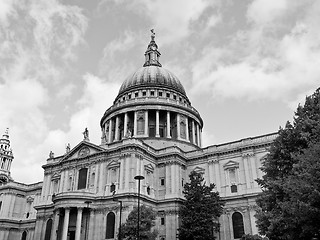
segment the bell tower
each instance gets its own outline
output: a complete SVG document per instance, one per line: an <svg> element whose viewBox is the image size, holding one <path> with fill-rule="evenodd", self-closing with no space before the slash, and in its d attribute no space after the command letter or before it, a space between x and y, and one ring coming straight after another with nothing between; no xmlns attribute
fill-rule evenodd
<svg viewBox="0 0 320 240"><path fill-rule="evenodd" d="M10 170L12 161L14 157L13 158L12 150L10 147L9 133L9 129L7 128L5 132L0 139L0 185L7 183L11 178L10 175Z"/></svg>

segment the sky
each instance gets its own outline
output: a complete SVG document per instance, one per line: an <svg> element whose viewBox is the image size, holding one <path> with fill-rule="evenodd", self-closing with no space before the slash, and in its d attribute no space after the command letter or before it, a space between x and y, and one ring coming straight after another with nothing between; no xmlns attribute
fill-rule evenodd
<svg viewBox="0 0 320 240"><path fill-rule="evenodd" d="M143 65L145 51L150 40L150 29L155 29L157 44L161 53L160 64L178 77L183 85L192 104L199 112L204 121L203 136L204 147L275 132L288 121L293 121L294 112L299 103L303 104L304 99L319 87L320 71L320 1L314 0L130 0L0 0L0 135L8 127L14 158L11 168L11 175L15 181L31 183L43 180L43 166L52 150L56 156L64 154L67 143L73 147L83 140L82 132L88 126L91 142L99 145L101 140L100 120L105 110L111 106L124 79Z"/></svg>

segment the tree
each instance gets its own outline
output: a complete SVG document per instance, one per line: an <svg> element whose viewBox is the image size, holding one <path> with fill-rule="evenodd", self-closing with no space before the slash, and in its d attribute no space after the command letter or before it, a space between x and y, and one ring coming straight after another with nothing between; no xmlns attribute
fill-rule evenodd
<svg viewBox="0 0 320 240"><path fill-rule="evenodd" d="M181 206L180 211L181 225L179 231L179 240L200 240L215 239L214 233L219 231L220 225L217 220L219 216L221 216L223 209L223 204L220 198L219 193L213 191L215 185L213 184L206 186L202 174L192 171L189 176L191 182L185 184L183 193L184 193L186 200Z"/></svg>
<svg viewBox="0 0 320 240"><path fill-rule="evenodd" d="M157 231L151 229L155 225L154 221L156 217L156 215L155 211L151 208L141 204L140 209L140 239L145 240L155 240L157 236ZM135 207L134 208L130 213L127 220L124 224L121 225L121 239L127 239L132 240L136 239L137 233L137 227L138 209L139 208Z"/></svg>
<svg viewBox="0 0 320 240"><path fill-rule="evenodd" d="M260 236L257 234L253 235L249 234L246 234L242 236L241 240L266 240L267 238Z"/></svg>
<svg viewBox="0 0 320 240"><path fill-rule="evenodd" d="M271 147L268 155L262 165L262 170L265 174L258 182L262 189L262 193L257 199L257 205L260 207L256 214L258 227L261 234L266 235L271 239L311 239L316 236L320 236L320 220L319 216L320 202L319 194L320 188L319 173L320 169L318 165L319 158L320 130L320 89L317 89L313 95L307 97L304 106L299 105L296 111L293 124L287 123L284 129L279 129L279 135Z"/></svg>

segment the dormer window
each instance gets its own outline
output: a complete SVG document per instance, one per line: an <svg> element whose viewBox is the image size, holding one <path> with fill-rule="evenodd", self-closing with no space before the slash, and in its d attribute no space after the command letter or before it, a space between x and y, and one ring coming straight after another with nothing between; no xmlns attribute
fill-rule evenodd
<svg viewBox="0 0 320 240"><path fill-rule="evenodd" d="M170 98L170 93L167 93L166 96L168 98Z"/></svg>
<svg viewBox="0 0 320 240"><path fill-rule="evenodd" d="M151 96L154 96L155 94L154 90L153 92L152 90L150 93Z"/></svg>
<svg viewBox="0 0 320 240"><path fill-rule="evenodd" d="M161 98L163 94L160 90L158 93L159 98L160 96Z"/></svg>
<svg viewBox="0 0 320 240"><path fill-rule="evenodd" d="M146 91L143 91L142 94L144 96L146 96Z"/></svg>

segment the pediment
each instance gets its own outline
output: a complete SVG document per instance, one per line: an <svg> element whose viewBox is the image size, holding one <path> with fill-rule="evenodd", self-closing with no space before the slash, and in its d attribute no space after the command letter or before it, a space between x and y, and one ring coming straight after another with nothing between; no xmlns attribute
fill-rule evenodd
<svg viewBox="0 0 320 240"><path fill-rule="evenodd" d="M192 170L198 173L204 173L205 171L205 169L198 166L196 167Z"/></svg>
<svg viewBox="0 0 320 240"><path fill-rule="evenodd" d="M70 151L70 152L65 155L61 161L64 161L73 159L82 158L104 151L104 149L99 146L96 145L86 141L83 141L81 142L71 150Z"/></svg>
<svg viewBox="0 0 320 240"><path fill-rule="evenodd" d="M239 163L235 161L230 160L230 161L223 165L224 169L237 168L239 168Z"/></svg>
<svg viewBox="0 0 320 240"><path fill-rule="evenodd" d="M152 164L148 164L144 166L145 170L148 172L149 172L153 173L154 171L154 166L153 168Z"/></svg>
<svg viewBox="0 0 320 240"><path fill-rule="evenodd" d="M111 169L112 168L116 168L120 167L120 162L116 160L111 161L108 165L107 168Z"/></svg>

